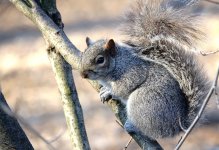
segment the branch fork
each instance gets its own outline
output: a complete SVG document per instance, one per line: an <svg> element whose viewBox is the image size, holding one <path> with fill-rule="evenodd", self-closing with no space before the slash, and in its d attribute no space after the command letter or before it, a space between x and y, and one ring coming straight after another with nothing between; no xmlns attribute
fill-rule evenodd
<svg viewBox="0 0 219 150"><path fill-rule="evenodd" d="M84 125L83 115L81 107L78 98L76 89L74 83L72 72L71 68L79 69L79 65L81 53L71 42L62 30L64 26L61 20L61 16L59 12L56 7L56 1L54 0L47 1L43 0L38 0L37 2L34 0L10 0L16 7L36 25L41 32L48 45L48 56L50 60L60 92L62 98L64 111L67 123L70 133L71 140L76 149L81 150L90 150L90 148ZM158 143L158 142L142 135L135 133L130 134L133 138L143 150L147 150L151 149L162 150L162 147ZM107 103L114 113L123 126L127 118L126 113L126 106L116 100L109 100ZM214 84L209 92L199 113L194 121L180 141L175 149L178 150L199 119L208 101L211 96L217 85L215 82ZM100 86L97 82L89 81L94 87L98 91ZM218 72L216 80L218 80Z"/></svg>

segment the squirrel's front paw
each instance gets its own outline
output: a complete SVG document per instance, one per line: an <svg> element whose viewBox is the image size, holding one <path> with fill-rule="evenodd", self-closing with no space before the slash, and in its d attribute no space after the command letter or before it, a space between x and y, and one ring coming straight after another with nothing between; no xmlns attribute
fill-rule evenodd
<svg viewBox="0 0 219 150"><path fill-rule="evenodd" d="M100 93L99 93L101 101L104 103L104 102L109 100L113 97L112 96L110 89L106 88L107 87L103 87L100 89Z"/></svg>

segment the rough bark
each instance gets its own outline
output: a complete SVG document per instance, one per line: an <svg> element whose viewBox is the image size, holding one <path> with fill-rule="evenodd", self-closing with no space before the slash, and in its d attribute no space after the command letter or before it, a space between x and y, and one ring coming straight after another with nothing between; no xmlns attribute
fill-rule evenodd
<svg viewBox="0 0 219 150"><path fill-rule="evenodd" d="M58 52L58 49L44 36L45 41L47 41L48 47L48 56L50 60L52 67L58 86L60 92L63 105L63 108L70 137L72 143L75 149L82 150L90 150L90 148L88 140L86 131L83 117L83 113L78 97L76 89L73 78L72 69L71 67ZM40 4L42 8L54 22L59 28L61 30L62 30L64 26L62 22L60 13L59 12L56 7L56 1L54 0L47 1L43 0L40 0Z"/></svg>
<svg viewBox="0 0 219 150"><path fill-rule="evenodd" d="M10 115L10 109L1 91L0 92L0 149L3 150L33 150L33 148L26 135L19 124L17 120L17 119Z"/></svg>
<svg viewBox="0 0 219 150"><path fill-rule="evenodd" d="M52 65L52 66L59 89L62 98L63 108L70 136L70 138L74 146L77 150L89 150L90 148L85 128L82 109L78 98L72 74L72 70L70 65L65 61L61 55L56 53L56 52L51 51L50 53L49 51L49 58Z"/></svg>

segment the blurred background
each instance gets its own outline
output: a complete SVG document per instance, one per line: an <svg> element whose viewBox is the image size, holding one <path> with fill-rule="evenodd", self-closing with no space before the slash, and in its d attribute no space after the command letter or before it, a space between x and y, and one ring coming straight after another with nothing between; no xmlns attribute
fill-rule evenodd
<svg viewBox="0 0 219 150"><path fill-rule="evenodd" d="M22 117L48 141L55 140L51 143L56 149L68 150L72 149L67 130L59 93L45 48L45 43L40 33L35 26L6 0L0 0L0 85L8 103L13 110ZM116 40L122 40L118 28L121 22L120 19L132 0L64 0L57 0L57 6L61 13L65 27L65 32L74 44L81 50L86 49L85 41L86 35L95 40L102 38L113 38ZM101 103L97 93L85 80L81 79L78 73L74 70L74 75L80 101L83 109L86 127L88 136L92 150L122 150L130 138L116 122L115 116L106 105ZM184 150L219 150L219 111L216 107L216 103L215 98L212 98L205 113L206 122L191 133L182 148ZM215 4L203 1L197 9L198 13L202 14L201 27L206 34L206 38L201 46L200 46L204 52L214 51L219 49L219 4ZM207 56L201 56L200 59L204 65L210 78L213 80L216 74L216 69L219 64L219 54ZM35 149L40 150L44 150L48 149L47 145L28 128L24 127L24 129ZM158 140L165 149L173 149L180 137L180 135L171 139ZM133 141L127 150L134 150L139 148L135 142Z"/></svg>

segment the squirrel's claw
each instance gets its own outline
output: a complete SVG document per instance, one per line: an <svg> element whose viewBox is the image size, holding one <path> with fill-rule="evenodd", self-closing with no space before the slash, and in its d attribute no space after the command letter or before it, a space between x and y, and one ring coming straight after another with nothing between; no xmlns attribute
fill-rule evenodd
<svg viewBox="0 0 219 150"><path fill-rule="evenodd" d="M106 101L110 100L112 97L111 91L107 88L106 87L102 87L100 90L100 93L99 93L101 101L104 103Z"/></svg>

